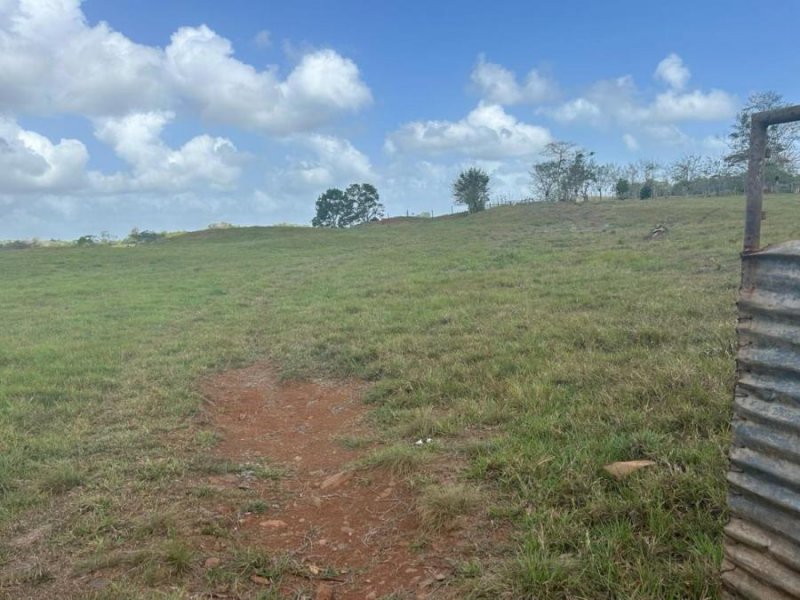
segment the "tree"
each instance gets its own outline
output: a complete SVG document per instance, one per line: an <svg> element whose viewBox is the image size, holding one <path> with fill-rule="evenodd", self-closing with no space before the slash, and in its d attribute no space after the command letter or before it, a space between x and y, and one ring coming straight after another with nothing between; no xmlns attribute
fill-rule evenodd
<svg viewBox="0 0 800 600"><path fill-rule="evenodd" d="M780 108L788 106L781 95L773 91L752 93L738 114L728 137L730 153L724 157L729 165L743 169L747 166L750 137L750 118L753 113ZM778 177L795 173L798 156L798 141L800 141L800 123L795 122L768 128L767 153L765 179L768 183Z"/></svg>
<svg viewBox="0 0 800 600"><path fill-rule="evenodd" d="M613 164L610 163L598 166L595 172L595 177L594 186L601 200L605 190L613 190L616 183L619 177L618 168Z"/></svg>
<svg viewBox="0 0 800 600"><path fill-rule="evenodd" d="M457 203L466 205L470 213L483 211L488 200L490 179L488 174L480 168L473 167L466 171L462 171L452 186L453 194Z"/></svg>
<svg viewBox="0 0 800 600"><path fill-rule="evenodd" d="M343 191L337 188L331 188L319 196L316 202L316 214L312 221L312 226L317 227L330 227L335 228L346 227L346 219L350 212L345 194Z"/></svg>
<svg viewBox="0 0 800 600"><path fill-rule="evenodd" d="M530 172L531 178L531 190L535 196L545 201L556 201L556 196L555 191L559 185L560 179L559 166L554 160L535 164Z"/></svg>
<svg viewBox="0 0 800 600"><path fill-rule="evenodd" d="M639 199L643 200L652 198L653 194L653 185L651 181L646 181L641 187L639 191Z"/></svg>
<svg viewBox="0 0 800 600"><path fill-rule="evenodd" d="M337 188L331 188L319 196L316 202L316 214L312 221L312 226L319 227L344 228L374 220L383 215L384 207L379 201L379 195L377 189L370 184L352 184L344 191Z"/></svg>
<svg viewBox="0 0 800 600"><path fill-rule="evenodd" d="M673 182L673 193L677 195L681 194L688 195L693 191L692 187L700 173L703 160L701 156L692 154L687 154L673 163L670 168L670 176Z"/></svg>
<svg viewBox="0 0 800 600"><path fill-rule="evenodd" d="M628 197L630 190L630 184L628 180L624 178L619 178L616 183L615 188L616 195L617 199L624 199Z"/></svg>
<svg viewBox="0 0 800 600"><path fill-rule="evenodd" d="M345 192L345 196L352 206L352 217L351 224L356 224L369 222L377 219L383 216L384 212L384 207L379 201L379 194L376 188L372 184L365 183L363 184L353 184L348 187Z"/></svg>
<svg viewBox="0 0 800 600"><path fill-rule="evenodd" d="M598 167L593 158L594 152L587 152L568 142L551 142L545 148L543 154L549 159L534 165L531 171L532 191L542 199L548 201L576 201L579 197L587 201L589 189L598 179Z"/></svg>

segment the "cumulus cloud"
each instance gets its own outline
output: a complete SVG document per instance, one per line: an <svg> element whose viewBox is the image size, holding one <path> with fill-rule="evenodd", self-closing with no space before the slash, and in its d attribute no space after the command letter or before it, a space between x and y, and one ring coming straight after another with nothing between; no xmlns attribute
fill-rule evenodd
<svg viewBox="0 0 800 600"><path fill-rule="evenodd" d="M35 132L23 129L13 120L6 118L0 118L0 194L25 193L35 192L44 193L65 193L78 190L87 186L86 166L89 156L85 145L76 139L63 139L56 143Z"/></svg>
<svg viewBox="0 0 800 600"><path fill-rule="evenodd" d="M170 45L166 49L166 71L182 97L205 118L248 128L286 135L293 132L310 130L324 123L339 113L357 110L372 103L370 89L361 81L358 68L354 63L331 50L322 50L306 54L284 81L279 79L276 67L260 71L234 58L232 44L205 26L194 28L180 28L172 37Z"/></svg>
<svg viewBox="0 0 800 600"><path fill-rule="evenodd" d="M4 83L0 92L0 110L44 113L65 111L83 114L118 113L137 108L155 107L167 101L168 96L161 68L161 52L157 49L135 44L102 22L93 28L87 25L78 0L53 0L46 2L30 0L6 0L0 3L0 23L4 24L0 37L0 80Z"/></svg>
<svg viewBox="0 0 800 600"><path fill-rule="evenodd" d="M315 134L304 135L292 140L310 152L312 156L292 160L290 168L282 172L280 176L283 180L281 187L287 187L296 190L319 190L336 185L343 186L350 183L374 180L375 174L368 157L355 148L350 141L338 137Z"/></svg>
<svg viewBox="0 0 800 600"><path fill-rule="evenodd" d="M206 118L223 123L280 135L313 129L341 114L358 110L371 104L372 96L355 63L330 49L309 52L300 57L299 63L285 78L281 78L275 65L261 71L235 58L231 43L206 26L181 28L173 34L170 44L164 49L135 43L105 23L89 26L81 10L79 0L1 0L0 8L0 109L5 112L47 114L65 112L94 118L120 116L133 112L175 110L190 107Z"/></svg>
<svg viewBox="0 0 800 600"><path fill-rule="evenodd" d="M522 84L517 82L515 74L499 64L488 62L482 54L471 74L471 81L483 98L490 103L505 105L510 105L522 103L537 103L552 100L558 95L557 85L534 69L530 70Z"/></svg>
<svg viewBox="0 0 800 600"><path fill-rule="evenodd" d="M431 154L459 153L478 159L492 159L517 156L531 156L542 150L552 139L549 131L542 127L521 122L506 112L500 105L481 102L478 106L463 119L456 121L444 121L432 120L407 123L387 137L385 148L390 154L400 152L415 152Z"/></svg>
<svg viewBox="0 0 800 600"><path fill-rule="evenodd" d="M736 112L737 101L735 97L721 90L713 89L707 92L701 90L685 91L681 89L688 80L688 71L677 56L679 63L670 62L668 67L661 68L664 62L659 65L663 77L674 88L659 94L649 102L644 100L632 77L628 75L612 79L598 81L589 86L584 95L556 107L539 111L563 122L580 122L601 126L617 123L627 125L651 122L664 123L675 123L685 121L713 121L730 119Z"/></svg>
<svg viewBox="0 0 800 600"><path fill-rule="evenodd" d="M736 99L722 90L712 90L706 93L696 90L688 93L679 93L671 91L658 95L653 103L648 107L647 115L654 120L674 122L675 121L698 120L724 120L733 117L736 113Z"/></svg>
<svg viewBox="0 0 800 600"><path fill-rule="evenodd" d="M93 180L98 190L108 192L143 191L173 192L208 186L217 190L230 189L235 185L241 173L242 157L229 139L204 135L196 136L177 149L169 148L161 138L163 128L174 118L174 114L167 112L134 113L120 118L106 118L97 120L95 128L96 137L113 148L114 152L131 167L130 173L119 173L109 176L94 175Z"/></svg>
<svg viewBox="0 0 800 600"><path fill-rule="evenodd" d="M678 90L683 89L688 82L691 75L690 71L684 64L681 58L676 53L672 53L658 63L654 73L654 77L666 83L673 88Z"/></svg>

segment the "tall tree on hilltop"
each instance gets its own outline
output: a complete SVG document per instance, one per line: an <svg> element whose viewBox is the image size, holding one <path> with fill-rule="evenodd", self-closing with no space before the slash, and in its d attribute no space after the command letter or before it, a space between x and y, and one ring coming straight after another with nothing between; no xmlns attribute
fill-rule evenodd
<svg viewBox="0 0 800 600"><path fill-rule="evenodd" d="M379 201L379 195L377 190L372 184L365 183L361 184L352 184L343 191L337 188L331 188L319 196L316 202L316 214L312 221L312 226L317 227L344 228L368 222L381 217L384 213L384 207Z"/></svg>
<svg viewBox="0 0 800 600"><path fill-rule="evenodd" d="M466 205L470 213L483 211L489 196L489 185L490 177L486 172L479 168L474 167L460 173L453 185L453 195L457 203Z"/></svg>
<svg viewBox="0 0 800 600"><path fill-rule="evenodd" d="M370 222L383 216L384 212L384 207L379 201L380 198L377 189L372 185L368 183L361 184L352 184L345 190L345 195L351 203L352 209L352 221L354 224Z"/></svg>

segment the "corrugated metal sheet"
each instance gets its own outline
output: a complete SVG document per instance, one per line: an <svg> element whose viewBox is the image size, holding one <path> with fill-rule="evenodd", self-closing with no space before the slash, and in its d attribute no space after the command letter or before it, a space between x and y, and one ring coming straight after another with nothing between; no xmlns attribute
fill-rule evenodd
<svg viewBox="0 0 800 600"><path fill-rule="evenodd" d="M800 599L800 242L793 241L743 256L744 282L739 303L738 352L730 469L728 474L731 520L725 529L723 574L723 597L741 599Z"/></svg>

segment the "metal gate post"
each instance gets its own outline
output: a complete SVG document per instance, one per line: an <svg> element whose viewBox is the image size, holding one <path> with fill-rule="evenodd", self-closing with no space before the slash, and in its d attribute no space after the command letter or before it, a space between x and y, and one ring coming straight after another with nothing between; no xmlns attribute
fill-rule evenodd
<svg viewBox="0 0 800 600"><path fill-rule="evenodd" d="M769 126L800 120L800 105L756 114L751 117L751 137L747 183L747 204L737 333L738 337L737 367L730 457L728 502L731 518L725 529L722 579L724 599L781 600L800 599L800 241L791 241L761 250L760 243L764 171Z"/></svg>

